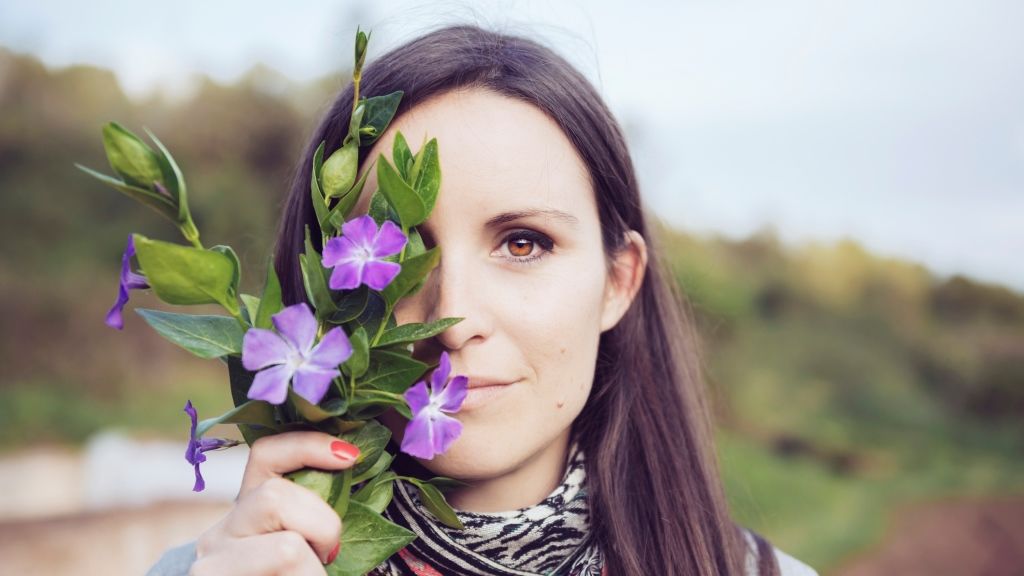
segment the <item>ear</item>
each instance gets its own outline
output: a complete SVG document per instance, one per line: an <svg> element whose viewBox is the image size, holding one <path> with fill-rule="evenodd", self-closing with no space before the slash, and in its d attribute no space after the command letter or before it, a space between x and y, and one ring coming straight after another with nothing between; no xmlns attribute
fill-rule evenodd
<svg viewBox="0 0 1024 576"><path fill-rule="evenodd" d="M646 243L642 236L634 230L629 230L626 234L626 243L614 256L610 272L606 284L601 319L601 332L607 331L617 324L631 304L643 281L648 259Z"/></svg>

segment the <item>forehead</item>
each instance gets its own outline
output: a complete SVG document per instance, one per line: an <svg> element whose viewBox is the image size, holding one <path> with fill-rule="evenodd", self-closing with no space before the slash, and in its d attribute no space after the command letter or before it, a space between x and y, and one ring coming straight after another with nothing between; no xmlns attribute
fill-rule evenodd
<svg viewBox="0 0 1024 576"><path fill-rule="evenodd" d="M418 105L393 121L385 133L375 144L361 169L369 169L371 159L382 153L390 160L395 132L400 131L414 153L430 138L437 138L443 181L437 207L457 201L461 206L493 211L502 210L547 208L569 211L582 217L590 207L596 218L596 207L589 175L575 148L557 124L542 111L531 104L481 88L473 88L446 92ZM376 189L375 169L368 175L366 188L357 208L357 212L365 212L371 192Z"/></svg>

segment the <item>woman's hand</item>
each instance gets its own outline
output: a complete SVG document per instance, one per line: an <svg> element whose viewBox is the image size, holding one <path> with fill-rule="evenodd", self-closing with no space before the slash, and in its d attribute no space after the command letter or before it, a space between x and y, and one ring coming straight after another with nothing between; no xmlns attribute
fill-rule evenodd
<svg viewBox="0 0 1024 576"><path fill-rule="evenodd" d="M197 557L190 571L191 576L240 574L253 575L299 574L304 575L325 575L324 565L333 561L339 550L341 521L331 507L313 492L283 477L287 473L306 467L328 470L340 470L352 467L359 453L358 447L321 432L288 432L261 438L253 443L236 503L229 513L200 537L196 545Z"/></svg>

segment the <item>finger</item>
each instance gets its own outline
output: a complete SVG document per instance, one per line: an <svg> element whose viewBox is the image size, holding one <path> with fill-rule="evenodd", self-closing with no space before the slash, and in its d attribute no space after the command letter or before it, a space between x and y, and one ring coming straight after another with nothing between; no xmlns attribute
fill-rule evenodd
<svg viewBox="0 0 1024 576"><path fill-rule="evenodd" d="M280 531L293 531L303 536L324 564L338 545L341 532L341 521L335 511L315 493L286 479L278 477L269 479L243 496L227 519L224 531L228 537L241 538Z"/></svg>
<svg viewBox="0 0 1024 576"><path fill-rule="evenodd" d="M322 576L326 573L323 565L301 534L290 531L281 531L234 540L214 553L202 556L193 563L189 573L190 576L221 576L230 574L264 576L284 575L313 576Z"/></svg>
<svg viewBox="0 0 1024 576"><path fill-rule="evenodd" d="M357 447L325 433L317 432L298 431L265 436L253 443L241 485L240 496L271 478L307 467L329 470L339 470L351 467L360 453Z"/></svg>

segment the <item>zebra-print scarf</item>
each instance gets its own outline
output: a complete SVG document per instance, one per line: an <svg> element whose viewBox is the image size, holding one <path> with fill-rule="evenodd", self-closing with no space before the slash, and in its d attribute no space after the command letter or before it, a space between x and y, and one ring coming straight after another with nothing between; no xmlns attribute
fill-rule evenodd
<svg viewBox="0 0 1024 576"><path fill-rule="evenodd" d="M376 568L371 574L383 576L415 575L422 576L444 575L515 576L555 575L560 576L600 576L602 565L601 551L590 541L588 512L585 489L584 455L576 442L570 448L566 470L561 483L548 497L536 505L508 512L490 513L455 512L466 529L453 529L439 522L423 505L416 490L402 482L395 482L394 498L384 514L388 519L413 531L418 537L398 554Z"/></svg>

